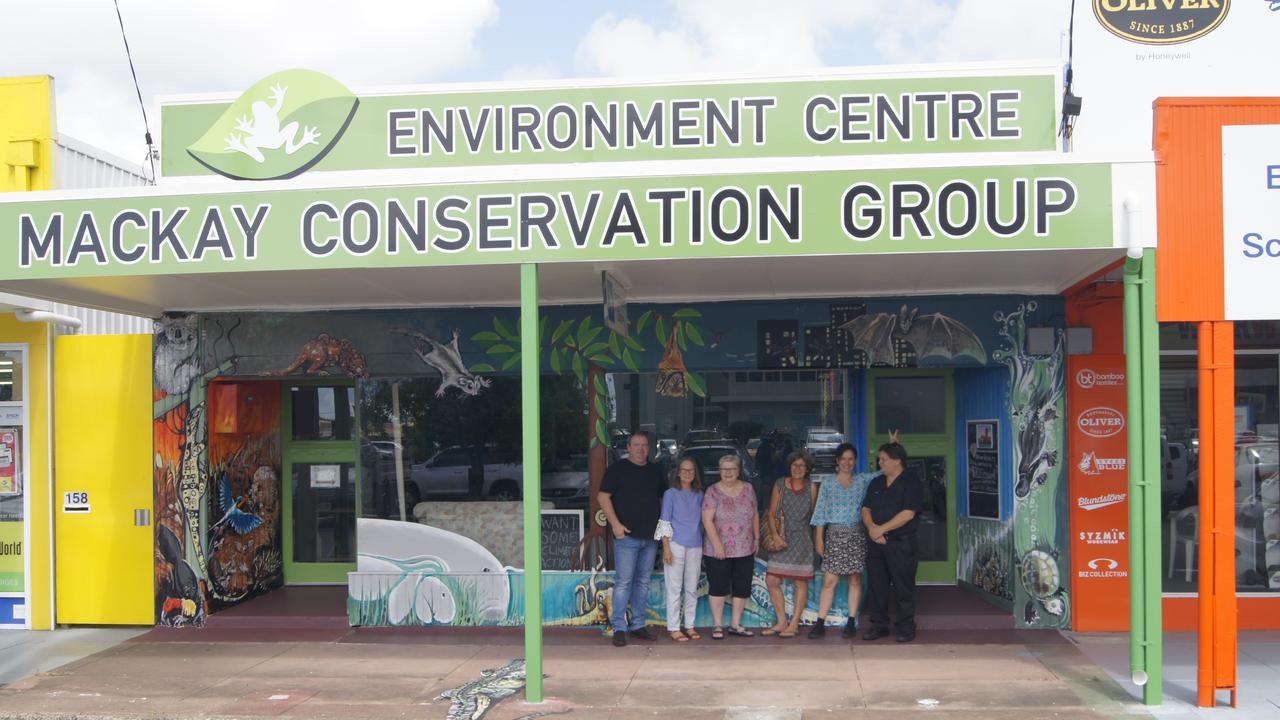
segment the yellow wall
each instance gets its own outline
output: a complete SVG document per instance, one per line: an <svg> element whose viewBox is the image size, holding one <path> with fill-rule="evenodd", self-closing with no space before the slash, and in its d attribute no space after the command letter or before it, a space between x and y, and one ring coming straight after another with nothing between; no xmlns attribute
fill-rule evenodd
<svg viewBox="0 0 1280 720"><path fill-rule="evenodd" d="M55 339L55 498L61 500L66 492L88 492L92 511L81 514L54 512L58 624L153 624L155 616L153 529L150 524L135 525L135 511L153 509L152 416L152 336L133 335L63 336Z"/></svg>
<svg viewBox="0 0 1280 720"><path fill-rule="evenodd" d="M48 629L52 628L50 558L50 534L51 502L49 464L49 420L50 404L48 374L48 324L19 322L10 314L0 314L0 343L26 343L28 347L26 366L28 395L24 400L28 409L29 427L28 439L30 474L26 484L29 501L29 514L26 519L30 534L29 550L31 573L27 579L30 604L28 610L32 629Z"/></svg>
<svg viewBox="0 0 1280 720"><path fill-rule="evenodd" d="M12 78L0 78L0 191L46 190L52 187L53 166L54 102L52 78L44 75Z"/></svg>
<svg viewBox="0 0 1280 720"><path fill-rule="evenodd" d="M28 408L29 430L30 476L27 480L29 507L28 523L31 541L29 548L31 573L27 580L30 604L28 611L32 629L50 629L52 625L51 598L50 522L52 515L52 499L50 495L49 436L50 401L48 372L49 328L46 323L20 323L9 313L0 313L0 343L28 343L27 371L29 396L25 400ZM54 100L52 78L44 75L0 79L0 191L46 190L52 187L53 165Z"/></svg>

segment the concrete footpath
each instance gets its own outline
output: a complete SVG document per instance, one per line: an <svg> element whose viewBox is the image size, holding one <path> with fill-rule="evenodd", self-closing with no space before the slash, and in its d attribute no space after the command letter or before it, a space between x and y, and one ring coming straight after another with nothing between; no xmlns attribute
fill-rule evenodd
<svg viewBox="0 0 1280 720"><path fill-rule="evenodd" d="M48 719L70 717L139 718L283 717L288 718L414 718L510 720L552 716L609 719L676 717L686 720L730 718L884 718L945 712L949 718L1088 718L1149 717L1148 713L1075 645L1054 631L993 631L985 638L966 633L924 632L916 643L840 641L838 629L822 641L755 637L674 643L667 639L615 649L596 631L548 632L545 651L546 703L527 705L512 660L522 656L522 636L517 632L473 630L295 632L291 633L179 631L157 629L52 670L43 671L0 687L0 717Z"/></svg>

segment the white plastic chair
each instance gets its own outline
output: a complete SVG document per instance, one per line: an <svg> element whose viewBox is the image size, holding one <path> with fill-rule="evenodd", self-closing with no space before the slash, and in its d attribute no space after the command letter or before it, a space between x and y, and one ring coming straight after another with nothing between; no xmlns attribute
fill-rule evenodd
<svg viewBox="0 0 1280 720"><path fill-rule="evenodd" d="M1172 578L1174 570L1176 549L1178 540L1182 540L1185 558L1185 580L1189 583L1192 578L1192 564L1196 548L1198 544L1198 507L1192 506L1179 511L1172 516L1169 528L1168 577ZM1186 517L1191 517L1194 521L1191 533L1187 535L1179 531L1180 524Z"/></svg>

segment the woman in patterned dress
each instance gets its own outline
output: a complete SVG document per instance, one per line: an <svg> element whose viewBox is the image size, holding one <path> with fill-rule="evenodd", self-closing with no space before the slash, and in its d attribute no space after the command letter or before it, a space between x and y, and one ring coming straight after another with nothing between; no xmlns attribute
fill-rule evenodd
<svg viewBox="0 0 1280 720"><path fill-rule="evenodd" d="M788 476L777 480L772 491L770 506L765 519L778 535L777 519L782 515L785 547L769 554L766 582L777 619L775 625L762 631L762 635L777 635L784 638L796 637L801 616L807 604L809 585L814 576L814 549L810 522L816 499L816 485L809 480L813 465L812 458L806 451L794 451L787 459ZM786 613L783 583L787 579L794 583L793 612L789 622Z"/></svg>
<svg viewBox="0 0 1280 720"><path fill-rule="evenodd" d="M754 572L754 560L759 534L759 517L754 487L742 480L742 460L737 454L728 454L719 459L720 480L705 490L702 507L702 516L704 527L704 565L708 576L710 608L714 622L713 639L723 639L725 633L746 637L754 636L753 632L743 627L741 620L750 591ZM731 624L726 627L723 622L724 604L730 593L732 597Z"/></svg>
<svg viewBox="0 0 1280 720"><path fill-rule="evenodd" d="M838 583L844 577L848 586L848 618L841 637L851 639L856 632L856 617L861 597L862 579L867 553L867 535L861 520L861 508L872 474L854 472L858 450L846 442L836 449L837 474L822 481L811 522L814 528L814 544L817 554L822 557L823 581L816 624L807 636L811 639L819 639L825 635L825 620L830 611Z"/></svg>

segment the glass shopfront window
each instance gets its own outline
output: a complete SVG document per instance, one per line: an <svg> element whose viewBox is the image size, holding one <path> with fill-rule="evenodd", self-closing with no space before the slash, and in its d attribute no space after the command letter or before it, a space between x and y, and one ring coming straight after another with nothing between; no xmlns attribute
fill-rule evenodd
<svg viewBox="0 0 1280 720"><path fill-rule="evenodd" d="M1235 510L1236 580L1238 592L1280 591L1280 432L1280 322L1245 322L1236 324L1237 346L1235 385ZM1195 325L1182 323L1161 326L1162 351L1174 347L1175 353L1166 353L1161 360L1161 406L1164 441L1162 455L1162 500L1165 577L1165 592L1196 592L1198 584L1199 480L1198 376L1196 355L1176 352L1186 346L1195 347Z"/></svg>
<svg viewBox="0 0 1280 720"><path fill-rule="evenodd" d="M589 503L589 406L599 409L609 436L608 464L623 458L628 434L633 428L648 431L653 438L652 459L666 470L683 452L697 456L704 469L704 485L718 480L718 459L727 453L743 456L746 473L763 504L773 481L784 474L786 455L807 445L816 456L833 455L835 445L846 440L843 371L784 370L766 372L705 372L705 395L688 391L683 398L660 394L658 373L607 373L592 383L591 396L575 376L548 374L541 377L542 497L544 509L585 511ZM490 385L476 396L438 395L439 377L383 378L359 381L355 389L361 474L361 517L424 523L477 539L505 565L523 566L516 542L521 537L523 481L519 378L493 375Z"/></svg>

